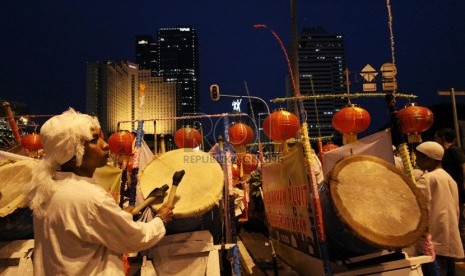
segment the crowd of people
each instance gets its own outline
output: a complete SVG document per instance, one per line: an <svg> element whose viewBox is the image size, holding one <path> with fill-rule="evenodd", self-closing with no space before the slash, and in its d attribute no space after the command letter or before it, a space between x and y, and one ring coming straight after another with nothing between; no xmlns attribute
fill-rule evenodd
<svg viewBox="0 0 465 276"><path fill-rule="evenodd" d="M24 189L28 196L28 203L33 212L35 245L34 252L34 275L95 275L101 273L112 275L125 275L122 253L142 251L154 246L165 236L165 224L172 219L173 211L171 206L162 206L154 219L148 222L135 222L131 214L121 209L110 195L92 179L95 169L106 165L109 155L109 146L100 136L100 126L97 118L76 111L70 108L62 114L51 118L41 128L40 135L45 155L34 170L32 182ZM434 141L424 142L415 147L416 167L423 172L416 183L423 193L427 203L429 214L429 231L435 249L436 257L432 265L424 267L424 275L455 275L455 262L464 260L465 236L465 153L455 142L455 132L451 129L445 128L437 131Z"/></svg>

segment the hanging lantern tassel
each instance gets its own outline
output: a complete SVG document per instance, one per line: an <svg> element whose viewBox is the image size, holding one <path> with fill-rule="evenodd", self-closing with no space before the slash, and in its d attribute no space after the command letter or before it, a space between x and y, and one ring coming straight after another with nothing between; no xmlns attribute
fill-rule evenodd
<svg viewBox="0 0 465 276"><path fill-rule="evenodd" d="M364 109L354 104L352 104L336 112L332 119L332 123L333 127L343 135L343 144L353 143L357 141L357 134L363 132L369 127L371 119L370 114Z"/></svg>
<svg viewBox="0 0 465 276"><path fill-rule="evenodd" d="M422 141L421 133L429 129L432 125L434 121L434 117L432 111L425 107L419 106L414 103L412 103L397 112L397 115L400 120L401 124L402 132L407 135L407 139L409 144L416 143L421 143Z"/></svg>

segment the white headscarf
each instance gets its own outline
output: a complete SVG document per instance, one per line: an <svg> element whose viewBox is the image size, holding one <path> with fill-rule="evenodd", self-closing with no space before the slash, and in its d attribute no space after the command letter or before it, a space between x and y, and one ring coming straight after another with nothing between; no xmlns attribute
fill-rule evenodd
<svg viewBox="0 0 465 276"><path fill-rule="evenodd" d="M55 181L53 179L55 173L62 165L76 156L76 165L80 166L82 162L82 158L84 154L84 145L85 141L93 139L93 135L91 129L96 127L100 128L97 118L77 112L71 108L62 114L53 117L44 123L40 131L40 136L44 151L44 156L33 171L33 175L30 185L25 187L29 202L29 206L37 216L42 216L46 215L48 203L53 192L54 185Z"/></svg>

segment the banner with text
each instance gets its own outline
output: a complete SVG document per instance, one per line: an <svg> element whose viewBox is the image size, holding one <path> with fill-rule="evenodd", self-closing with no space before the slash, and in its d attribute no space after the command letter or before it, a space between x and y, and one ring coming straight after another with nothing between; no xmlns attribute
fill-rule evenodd
<svg viewBox="0 0 465 276"><path fill-rule="evenodd" d="M307 175L302 145L296 144L290 149L288 154L284 155L281 163L272 163L263 165L263 197L268 220L270 225L272 238L288 246L296 249L306 254L319 257L319 253L316 234L313 230L314 217L312 213L310 193L311 189Z"/></svg>

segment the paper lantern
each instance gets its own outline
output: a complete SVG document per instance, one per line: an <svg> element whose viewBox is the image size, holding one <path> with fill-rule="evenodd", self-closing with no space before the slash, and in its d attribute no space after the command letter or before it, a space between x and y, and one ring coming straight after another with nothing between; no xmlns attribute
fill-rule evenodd
<svg viewBox="0 0 465 276"><path fill-rule="evenodd" d="M319 147L319 151L318 156L321 162L323 162L323 156L325 153L338 148L340 147L331 142L326 143L328 144L323 145L319 143L318 145Z"/></svg>
<svg viewBox="0 0 465 276"><path fill-rule="evenodd" d="M254 133L251 127L244 123L240 122L239 123L235 123L230 126L229 126L228 130L229 136L229 141L235 146L241 146L249 144L253 141Z"/></svg>
<svg viewBox="0 0 465 276"><path fill-rule="evenodd" d="M336 145L330 142L322 146L322 152L325 153L332 150L339 148L340 147Z"/></svg>
<svg viewBox="0 0 465 276"><path fill-rule="evenodd" d="M371 118L369 113L364 109L356 105L352 104L340 110L333 115L332 122L333 127L338 131L343 134L343 144L351 143L357 141L357 134L367 129L370 124Z"/></svg>
<svg viewBox="0 0 465 276"><path fill-rule="evenodd" d="M40 135L33 133L34 134L30 134L24 135L21 139L21 144L23 147L24 148L30 151L37 151L44 148L43 147L40 139Z"/></svg>
<svg viewBox="0 0 465 276"><path fill-rule="evenodd" d="M258 165L258 158L254 155L250 153L246 153L244 154L237 154L237 164L239 167L242 166L243 172L245 174L249 174L257 169Z"/></svg>
<svg viewBox="0 0 465 276"><path fill-rule="evenodd" d="M120 131L112 134L108 139L108 143L110 148L110 152L113 154L118 155L122 155L127 156L131 155L132 151L132 144L135 138L134 134L128 131L124 130L125 131Z"/></svg>
<svg viewBox="0 0 465 276"><path fill-rule="evenodd" d="M174 139L175 143L178 148L193 148L197 147L201 144L202 138L199 131L194 128L189 126L185 126L177 130L174 136Z"/></svg>
<svg viewBox="0 0 465 276"><path fill-rule="evenodd" d="M432 125L434 121L434 117L432 111L425 107L419 106L414 103L412 103L397 112L397 115L400 120L401 124L402 132L407 135L408 139L408 143L422 143L421 133L429 129Z"/></svg>
<svg viewBox="0 0 465 276"><path fill-rule="evenodd" d="M263 124L263 130L266 136L270 138L274 141L284 141L295 137L296 134L300 127L299 120L296 115L283 109L280 109L275 111L266 117Z"/></svg>

